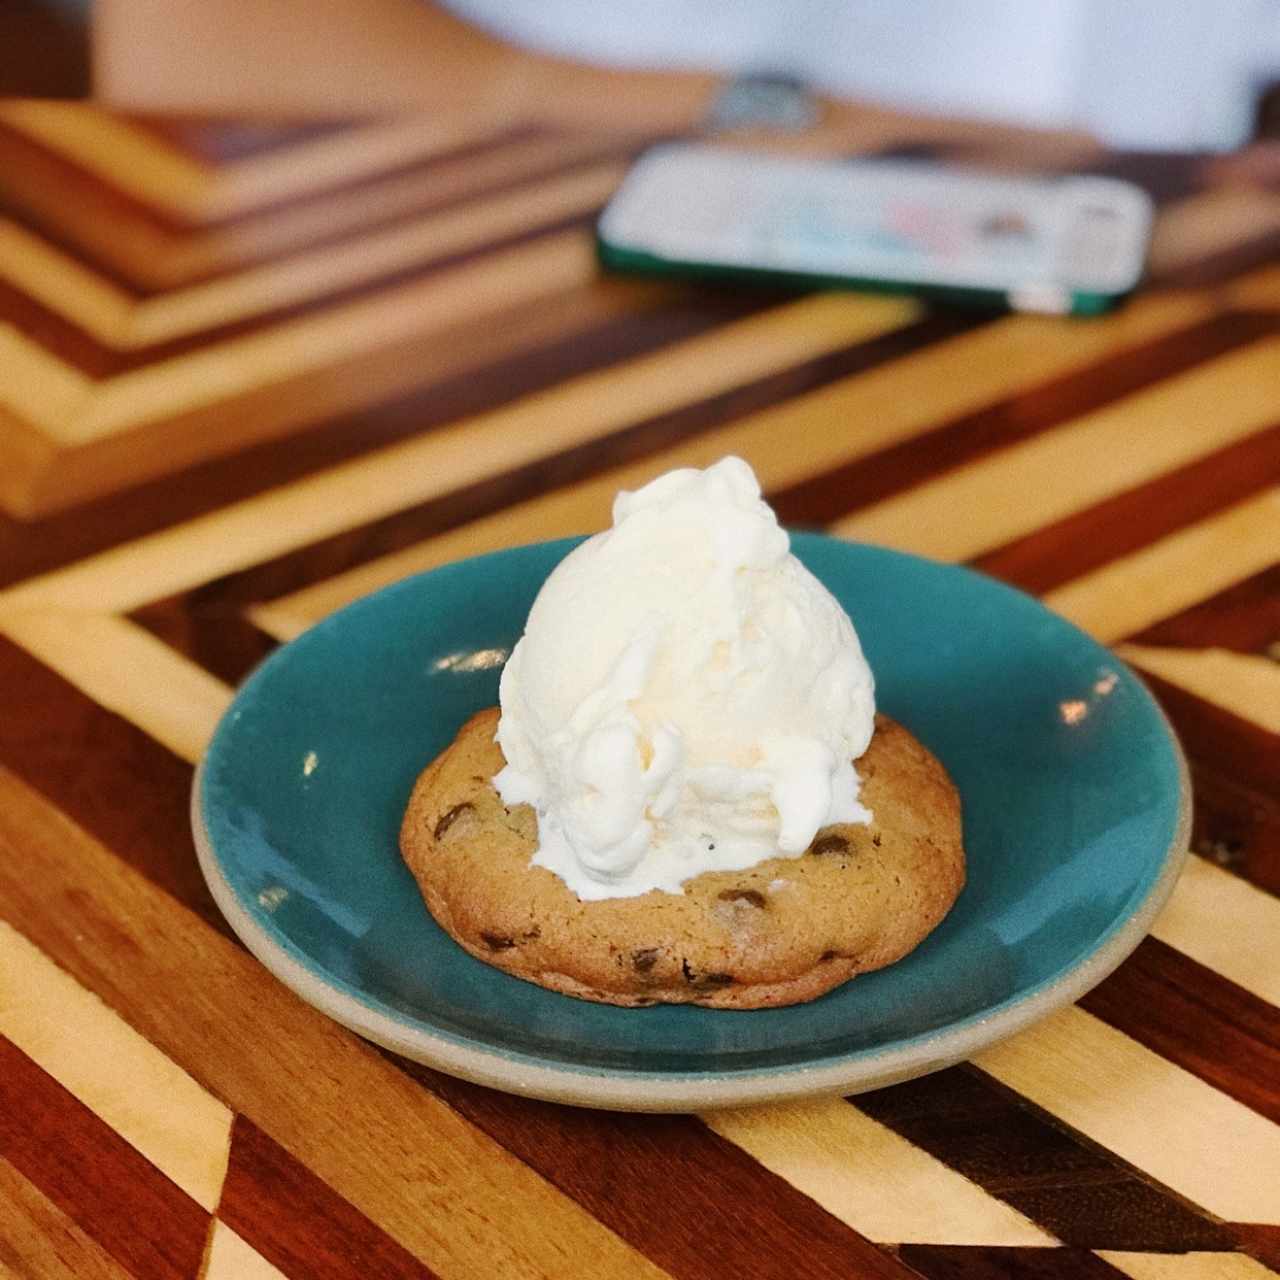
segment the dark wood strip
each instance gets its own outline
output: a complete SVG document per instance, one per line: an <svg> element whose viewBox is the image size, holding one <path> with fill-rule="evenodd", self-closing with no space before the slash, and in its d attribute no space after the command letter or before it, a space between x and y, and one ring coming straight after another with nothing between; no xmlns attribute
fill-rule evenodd
<svg viewBox="0 0 1280 1280"><path fill-rule="evenodd" d="M210 925L229 935L230 930L214 904L197 866L187 810L193 769L135 726L105 709L7 639L0 637L0 754L0 761L77 823L118 852L135 869L196 912Z"/></svg>
<svg viewBox="0 0 1280 1280"><path fill-rule="evenodd" d="M553 159L496 181L481 174L479 180L464 156L450 162L455 168L433 162L421 166L433 173L433 191L409 208L388 215L373 217L354 226L313 233L302 243L288 250L330 248L413 221L426 215L442 214L471 204L478 206L484 202L557 177L567 177L574 173L610 161L622 162L632 158L649 145L649 140L623 140L604 138L599 146L568 159ZM277 250L259 251L245 248L230 270L238 270L284 256ZM228 268L220 266L212 269L183 271L182 286L199 284L226 275Z"/></svg>
<svg viewBox="0 0 1280 1280"><path fill-rule="evenodd" d="M243 1115L236 1115L233 1124L229 1166L216 1216L287 1276L306 1277L310 1280L430 1280L435 1274Z"/></svg>
<svg viewBox="0 0 1280 1280"><path fill-rule="evenodd" d="M925 145L918 150L910 145L893 151L905 158L935 159L964 168L1023 173L1030 177L1092 175L1124 179L1144 189L1160 209L1172 205L1210 185L1204 153L1104 150L1099 146L1092 157L1048 157L1032 138L1011 146L1008 139L984 140L976 138L956 141L941 149Z"/></svg>
<svg viewBox="0 0 1280 1280"><path fill-rule="evenodd" d="M346 120L255 121L106 111L102 108L96 108L127 122L133 129L152 135L193 158L215 167L250 157L288 149L299 144L348 131L360 122Z"/></svg>
<svg viewBox="0 0 1280 1280"><path fill-rule="evenodd" d="M90 65L91 61L88 0L70 4L56 0L5 0L0 9L0 97L23 97L79 98L91 93Z"/></svg>
<svg viewBox="0 0 1280 1280"><path fill-rule="evenodd" d="M932 163L956 161L961 162L963 153L963 147L940 140L925 140L913 139L883 146L870 153L870 157L881 160L912 161L923 163ZM854 152L855 157L860 153Z"/></svg>
<svg viewBox="0 0 1280 1280"><path fill-rule="evenodd" d="M1083 1249L1056 1248L934 1245L902 1245L899 1251L901 1259L928 1280L1123 1280L1123 1274L1095 1254Z"/></svg>
<svg viewBox="0 0 1280 1280"><path fill-rule="evenodd" d="M127 355L108 346L61 315L0 279L0 323L11 327L34 341L65 364L94 379L106 378L126 367Z"/></svg>
<svg viewBox="0 0 1280 1280"><path fill-rule="evenodd" d="M432 157L403 172L412 173L420 170L432 174L432 192L407 209L363 222L357 226L318 233L308 239L303 247L310 249L332 246L417 219L427 214L438 214L483 202L558 177L563 177L608 161L623 162L634 158L649 146L668 139L664 136L627 136L601 135L597 144L566 159L556 157L495 180L469 164L473 154L467 151L442 157ZM223 268L212 271L193 271L183 277L182 284L194 284L224 274ZM235 269L270 259L278 254L247 252ZM524 130L500 141L505 145L523 140ZM397 178L398 174L378 176L377 181Z"/></svg>
<svg viewBox="0 0 1280 1280"><path fill-rule="evenodd" d="M1079 1002L1087 1011L1269 1119L1280 1122L1280 1009L1155 938L1149 936L1120 968ZM1241 939L1242 948L1251 945L1250 939Z"/></svg>
<svg viewBox="0 0 1280 1280"><path fill-rule="evenodd" d="M1263 889L1280 895L1280 738L1145 671L1140 674L1169 717L1187 754L1195 797L1192 846L1199 853Z"/></svg>
<svg viewBox="0 0 1280 1280"><path fill-rule="evenodd" d="M853 1099L858 1107L1050 1231L1068 1245L1084 1248L1174 1251L1232 1247L1229 1235L1205 1214L978 1070L972 1067L959 1067Z"/></svg>
<svg viewBox="0 0 1280 1280"><path fill-rule="evenodd" d="M1153 278L1160 285L1166 287L1204 289L1217 287L1228 283L1232 278L1254 269L1274 264L1280 256L1280 230L1273 229L1266 232L1233 244L1220 251L1156 274Z"/></svg>
<svg viewBox="0 0 1280 1280"><path fill-rule="evenodd" d="M102 341L52 309L0 281L0 320L37 339L46 350L96 380L137 370L221 343L266 331L284 323L320 313L401 286L423 281L489 256L565 232L590 227L599 210L589 210L539 225L405 269L399 269L304 301L271 308L243 318L144 347L120 349Z"/></svg>
<svg viewBox="0 0 1280 1280"><path fill-rule="evenodd" d="M1157 478L986 553L974 561L973 566L1032 593L1044 593L1194 523L1212 516L1280 481L1280 422L1273 426ZM1232 626L1244 626L1245 613L1243 609ZM1275 625L1270 638L1280 637L1280 625ZM1264 611L1256 615L1260 625L1266 616Z"/></svg>
<svg viewBox="0 0 1280 1280"><path fill-rule="evenodd" d="M485 411L574 377L697 335L773 304L775 298L743 292L697 290L614 281L581 288L504 313L499 324L488 318L446 331L422 353L417 366L422 383L410 392L379 405L298 428L295 432L33 521L19 521L0 513L0 586L195 516L448 421Z"/></svg>
<svg viewBox="0 0 1280 1280"><path fill-rule="evenodd" d="M904 442L770 496L781 519L791 524L822 525L954 468L1035 435L1280 330L1276 317L1228 312L1100 361L1081 371L1062 376L1036 388L939 425Z"/></svg>
<svg viewBox="0 0 1280 1280"><path fill-rule="evenodd" d="M532 123L518 123L497 128L486 134L420 155L378 171L375 175L359 174L349 177L331 177L309 189L303 196L290 196L257 204L245 211L201 221L201 226L205 229L231 227L244 218L279 209L325 200L343 192L362 187L372 180L382 180L440 166L451 166L484 155L492 150L543 136L545 132L544 126ZM424 127L429 127L430 121L424 119Z"/></svg>
<svg viewBox="0 0 1280 1280"><path fill-rule="evenodd" d="M1087 164L1072 168L1071 172L1124 179L1142 187L1159 207L1169 206L1202 190L1209 184L1208 156L1201 152L1161 152L1130 150L1116 150L1103 153Z"/></svg>
<svg viewBox="0 0 1280 1280"><path fill-rule="evenodd" d="M805 1278L906 1277L906 1269L781 1178L691 1117L599 1112L517 1098L447 1077L388 1053L393 1061L573 1198L607 1226L679 1280L719 1280L730 1275L765 1280Z"/></svg>
<svg viewBox="0 0 1280 1280"><path fill-rule="evenodd" d="M216 599L216 584L213 590L206 588L150 604L133 612L129 617L150 632L227 683L237 685L277 646L276 641L253 625L238 608Z"/></svg>
<svg viewBox="0 0 1280 1280"><path fill-rule="evenodd" d="M1233 1232L1238 1242L1240 1250L1280 1274L1280 1225L1249 1224L1230 1224L1228 1229Z"/></svg>
<svg viewBox="0 0 1280 1280"><path fill-rule="evenodd" d="M0 1157L0 1276L29 1280L135 1280L128 1272L69 1216L20 1173L10 1162Z"/></svg>
<svg viewBox="0 0 1280 1280"><path fill-rule="evenodd" d="M1245 654L1265 655L1280 662L1280 564L1243 581L1129 638L1135 642L1152 645L1191 648L1219 647ZM1271 473L1260 467L1264 484L1280 479L1280 426L1269 434L1273 441ZM1280 534L1277 530L1277 556L1280 557Z"/></svg>
<svg viewBox="0 0 1280 1280"><path fill-rule="evenodd" d="M201 588L200 600L226 614L257 600L270 599L530 497L583 480L611 467L653 454L673 444L854 373L884 363L981 322L972 316L942 313L876 339L851 346L637 424L564 453L338 535Z"/></svg>
<svg viewBox="0 0 1280 1280"><path fill-rule="evenodd" d="M111 1128L5 1038L0 1035L0 1154L138 1280L191 1280L200 1267L210 1215Z"/></svg>

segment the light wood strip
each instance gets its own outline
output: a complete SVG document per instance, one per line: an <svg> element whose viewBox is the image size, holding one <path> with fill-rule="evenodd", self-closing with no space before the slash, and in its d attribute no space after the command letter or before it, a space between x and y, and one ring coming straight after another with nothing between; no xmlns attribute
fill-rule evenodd
<svg viewBox="0 0 1280 1280"><path fill-rule="evenodd" d="M839 1098L710 1113L701 1117L708 1126L822 1205L829 1212L871 1240L879 1242L1031 1246L1055 1245L1057 1239L946 1165Z"/></svg>
<svg viewBox="0 0 1280 1280"><path fill-rule="evenodd" d="M7 635L104 707L136 724L183 759L197 761L233 694L229 687L144 629L122 617L102 614L31 610L0 617L0 633Z"/></svg>
<svg viewBox="0 0 1280 1280"><path fill-rule="evenodd" d="M951 471L836 522L832 529L841 536L890 546L949 561L967 559L1208 454L1273 423L1277 415L1276 387L1280 368L1280 340L1268 338L1019 444Z"/></svg>
<svg viewBox="0 0 1280 1280"><path fill-rule="evenodd" d="M265 1259L222 1221L215 1219L212 1224L208 1251L200 1280L285 1280L285 1274Z"/></svg>
<svg viewBox="0 0 1280 1280"><path fill-rule="evenodd" d="M1162 211L1155 224L1149 258L1149 268L1153 275L1167 275L1280 229L1280 195L1257 188L1229 187L1208 190L1179 201Z"/></svg>
<svg viewBox="0 0 1280 1280"><path fill-rule="evenodd" d="M818 295L775 309L597 373L588 374L489 413L461 421L226 508L217 513L107 552L0 594L0 612L25 607L128 610L449 491L595 439L631 423L902 326L919 313L907 300ZM352 338L342 325L332 334L334 343L347 345ZM510 265L498 274L505 281Z"/></svg>
<svg viewBox="0 0 1280 1280"><path fill-rule="evenodd" d="M96 996L84 989L9 924L0 919L0 1032L145 1156L207 1211L217 1206L227 1166L232 1117L230 1111L129 1026Z"/></svg>
<svg viewBox="0 0 1280 1280"><path fill-rule="evenodd" d="M1117 652L1123 659L1218 706L1275 734L1280 735L1280 664L1260 655L1242 654L1219 648L1187 650L1132 644L1118 646Z"/></svg>
<svg viewBox="0 0 1280 1280"><path fill-rule="evenodd" d="M29 513L29 490L33 477L46 473L57 462L58 451L52 440L29 423L21 420L0 403L0 508L20 517ZM0 331L0 360L3 360L4 335Z"/></svg>
<svg viewBox="0 0 1280 1280"><path fill-rule="evenodd" d="M1206 300L1183 294L1148 299L1094 327L1028 317L1011 318L786 402L567 489L521 503L257 608L250 615L259 626L277 638L290 639L333 610L398 578L462 557L529 541L595 530L607 524L612 497L618 488L633 487L673 466L705 466L728 452L748 457L766 489L780 489L904 440L934 425L1190 324L1205 314Z"/></svg>
<svg viewBox="0 0 1280 1280"><path fill-rule="evenodd" d="M1274 1280L1276 1273L1254 1259L1242 1253L1197 1251L1183 1254L1166 1254L1097 1250L1097 1255L1133 1280Z"/></svg>
<svg viewBox="0 0 1280 1280"><path fill-rule="evenodd" d="M1280 553L1280 487L1275 487L1125 556L1044 595L1046 604L1107 644L1135 633L1269 567Z"/></svg>
<svg viewBox="0 0 1280 1280"><path fill-rule="evenodd" d="M100 994L158 1048L273 1138L341 1196L446 1280L491 1280L495 1275L583 1280L660 1279L664 1274L580 1207L360 1040L296 998L247 953L129 868L11 774L0 768L0 911L12 918L32 919L36 943L82 983ZM64 904L57 913L43 909L51 898Z"/></svg>
<svg viewBox="0 0 1280 1280"><path fill-rule="evenodd" d="M1230 1221L1270 1222L1276 1211L1275 1187L1280 1186L1280 1127L1075 1006L1059 1012L1020 1035L977 1056L979 1067L1071 1126L1213 1214ZM1161 1124L1160 1117L1177 1119Z"/></svg>
<svg viewBox="0 0 1280 1280"><path fill-rule="evenodd" d="M1152 927L1152 935L1280 1009L1280 900L1204 859L1195 856L1189 860L1169 902Z"/></svg>
<svg viewBox="0 0 1280 1280"><path fill-rule="evenodd" d="M604 163L473 206L431 215L337 246L304 252L276 262L137 302L94 272L21 227L0 222L0 276L109 345L122 350L141 348L216 327L247 320L264 312L298 305L513 235L588 212L605 202L626 170L618 163Z"/></svg>
<svg viewBox="0 0 1280 1280"><path fill-rule="evenodd" d="M0 1156L0 1277L26 1280L131 1280L132 1273L127 1270L58 1206L51 1201L6 1159Z"/></svg>
<svg viewBox="0 0 1280 1280"><path fill-rule="evenodd" d="M72 443L77 435L76 426L91 401L94 389L93 382L48 352L37 342L10 325L0 322L0 404L20 419L37 427L52 443Z"/></svg>
<svg viewBox="0 0 1280 1280"><path fill-rule="evenodd" d="M15 100L0 105L0 119L134 197L187 220L202 221L233 216L248 209L354 181L475 140L492 131L494 124L479 117L412 117L380 121L209 169L157 138L91 106L53 101Z"/></svg>
<svg viewBox="0 0 1280 1280"><path fill-rule="evenodd" d="M142 200L190 217L202 211L215 180L212 172L155 136L133 128L122 120L80 103L29 99L0 102L0 120Z"/></svg>
<svg viewBox="0 0 1280 1280"><path fill-rule="evenodd" d="M168 420L269 384L317 371L414 336L419 338L586 282L596 272L588 235L574 230L541 239L360 300L119 375L100 385L83 419L75 425L77 441L88 442L159 420ZM415 370L404 367L395 386L413 386ZM335 395L325 402L329 413L348 407ZM366 394L358 381L353 389L357 398Z"/></svg>
<svg viewBox="0 0 1280 1280"><path fill-rule="evenodd" d="M134 310L134 299L122 289L32 232L8 219L0 218L0 277L51 310L65 317L105 344L118 344L126 335Z"/></svg>
<svg viewBox="0 0 1280 1280"><path fill-rule="evenodd" d="M625 165L605 163L471 206L423 218L332 247L325 247L233 275L164 295L138 306L128 337L129 345L143 346L252 317L264 311L304 303L394 272L414 268L536 227L590 212L608 199L625 173Z"/></svg>

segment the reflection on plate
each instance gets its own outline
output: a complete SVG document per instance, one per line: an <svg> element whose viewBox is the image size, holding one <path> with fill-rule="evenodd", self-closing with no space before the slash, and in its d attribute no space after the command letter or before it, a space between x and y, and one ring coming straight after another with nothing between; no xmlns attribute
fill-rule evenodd
<svg viewBox="0 0 1280 1280"><path fill-rule="evenodd" d="M253 953L304 998L372 1040L445 1071L513 1092L618 1109L687 1110L818 1092L856 1092L950 1065L1081 995L1133 950L1172 888L1185 852L1189 810L1185 765L1168 725L1145 689L1113 655L1030 598L970 571L810 534L795 534L794 550L850 611L876 676L878 705L917 734L946 764L962 794L970 881L949 917L916 952L804 1006L747 1012L664 1006L631 1010L587 1003L523 983L466 955L432 921L397 851L398 824L415 777L473 711L496 702L499 672L543 579L576 540L535 545L464 561L406 580L340 611L270 657L245 684L221 723L196 778L192 811L202 868L221 909Z"/></svg>

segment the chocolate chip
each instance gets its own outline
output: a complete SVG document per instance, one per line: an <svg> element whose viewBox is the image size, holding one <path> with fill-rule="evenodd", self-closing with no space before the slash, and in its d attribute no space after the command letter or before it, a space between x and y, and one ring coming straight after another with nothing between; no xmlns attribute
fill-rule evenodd
<svg viewBox="0 0 1280 1280"><path fill-rule="evenodd" d="M493 951L499 951L509 949L516 945L514 939L510 937L482 931L480 935L485 944Z"/></svg>
<svg viewBox="0 0 1280 1280"><path fill-rule="evenodd" d="M810 847L810 852L819 855L834 853L844 853L848 851L849 847L848 841L842 836L832 834L821 837L814 841Z"/></svg>
<svg viewBox="0 0 1280 1280"><path fill-rule="evenodd" d="M695 973L686 958L682 958L682 971L686 982L697 990L708 990L720 988L733 984L735 980L732 974L724 972L713 972L699 975Z"/></svg>
<svg viewBox="0 0 1280 1280"><path fill-rule="evenodd" d="M743 888L736 888L720 892L718 896L719 900L731 903L763 909L767 905L764 896L756 890Z"/></svg>
<svg viewBox="0 0 1280 1280"><path fill-rule="evenodd" d="M819 958L819 962L827 962L837 957L839 953L834 950L828 950L823 952Z"/></svg>
<svg viewBox="0 0 1280 1280"><path fill-rule="evenodd" d="M721 988L732 984L735 980L731 973L723 972L713 972L701 976L697 981L696 985L700 988L710 989Z"/></svg>
<svg viewBox="0 0 1280 1280"><path fill-rule="evenodd" d="M452 807L439 818L434 829L434 838L440 840L445 834L464 812L474 810L470 803L464 802Z"/></svg>
<svg viewBox="0 0 1280 1280"><path fill-rule="evenodd" d="M875 848L880 848L882 843L881 836L878 832L872 836L872 843Z"/></svg>
<svg viewBox="0 0 1280 1280"><path fill-rule="evenodd" d="M660 952L657 947L637 950L632 952L632 965L637 972L646 973L652 970L659 956Z"/></svg>

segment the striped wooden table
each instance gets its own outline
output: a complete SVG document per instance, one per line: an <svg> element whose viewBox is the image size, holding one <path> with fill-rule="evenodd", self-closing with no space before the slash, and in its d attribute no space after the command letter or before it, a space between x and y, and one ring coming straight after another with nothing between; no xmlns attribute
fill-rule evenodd
<svg viewBox="0 0 1280 1280"><path fill-rule="evenodd" d="M783 1277L1259 1277L1280 1270L1280 274L1280 193L1194 158L1103 155L1070 138L1045 151L1018 134L868 117L823 144L1134 174L1162 201L1152 286L1117 316L1090 323L935 312L899 299L738 293L597 278L587 226L645 138L409 121L290 128L114 118L77 105L5 103L0 118L0 1275L31 1277ZM231 938L197 871L185 810L193 766L236 681L264 654L343 603L406 574L469 553L601 526L617 487L733 451L750 458L784 519L977 566L1040 595L1142 669L1183 737L1196 779L1196 856L1149 940L1083 1002L964 1066L871 1095L685 1118L596 1114L516 1099L442 1077L374 1049L297 1001Z"/></svg>

